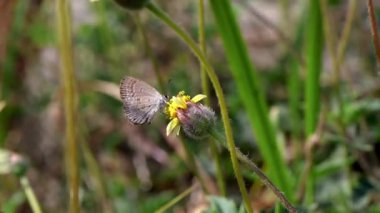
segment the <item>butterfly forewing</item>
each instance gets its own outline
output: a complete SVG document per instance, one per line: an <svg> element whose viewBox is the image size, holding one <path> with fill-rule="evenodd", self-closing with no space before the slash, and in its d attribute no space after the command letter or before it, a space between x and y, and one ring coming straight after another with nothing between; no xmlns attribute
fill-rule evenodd
<svg viewBox="0 0 380 213"><path fill-rule="evenodd" d="M120 88L120 94L123 104L124 113L127 118L134 124L142 124L151 122L152 119L157 111L161 109L165 104L165 97L160 94L156 89L144 82L140 80L127 76L121 81Z"/></svg>

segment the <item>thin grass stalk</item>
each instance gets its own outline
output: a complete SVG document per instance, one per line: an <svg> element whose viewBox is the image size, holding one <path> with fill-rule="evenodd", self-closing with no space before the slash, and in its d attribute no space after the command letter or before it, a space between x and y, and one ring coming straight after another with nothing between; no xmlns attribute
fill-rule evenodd
<svg viewBox="0 0 380 213"><path fill-rule="evenodd" d="M322 55L322 49L323 45L322 38L323 34L322 27L322 20L319 2L318 0L310 0L308 10L309 14L308 21L309 25L306 32L307 34L306 48L307 62L306 91L305 95L306 107L306 113L305 117L306 121L306 135L309 136L314 133L318 120L319 111L320 93L320 87L319 85L321 65Z"/></svg>
<svg viewBox="0 0 380 213"><path fill-rule="evenodd" d="M288 65L289 67L287 79L287 86L289 97L289 110L291 118L292 137L295 142L296 150L296 155L295 159L299 159L300 160L302 148L301 149L302 144L300 142L302 131L302 121L300 111L300 105L302 90L301 72L305 67L301 65L297 59L290 54L288 62L289 61ZM294 43L294 49L300 51L301 51L302 47L303 40L302 38L304 34L305 28L305 19L301 17L301 21L298 24L296 32L296 37ZM296 163L300 161L295 160Z"/></svg>
<svg viewBox="0 0 380 213"><path fill-rule="evenodd" d="M329 54L332 59L333 71L333 84L336 95L336 96L339 112L338 111L339 117L339 124L341 127L342 131L345 131L344 123L343 122L345 112L344 102L343 97L341 92L340 77L341 73L340 64L338 60L337 52L335 51L336 49L334 46L335 42L336 44L336 39L335 35L332 31L333 28L330 25L331 22L329 17L328 10L328 2L325 0L321 0L320 3L321 8L324 32L324 36L325 38L326 44Z"/></svg>
<svg viewBox="0 0 380 213"><path fill-rule="evenodd" d="M193 185L180 194L163 206L158 209L155 213L161 213L168 212L168 210L187 196L199 186L197 184L193 184Z"/></svg>
<svg viewBox="0 0 380 213"><path fill-rule="evenodd" d="M379 38L377 25L376 16L372 0L367 0L367 5L369 17L371 29L371 33L376 55L377 65L380 66L380 40Z"/></svg>
<svg viewBox="0 0 380 213"><path fill-rule="evenodd" d="M143 24L141 23L141 19L139 14L137 11L136 14L133 16L137 27L139 31L142 38L143 43L145 51L149 58L152 64L153 70L155 74L160 89L163 94L167 94L166 88L164 82L162 75L160 74L158 62L156 58L153 53L151 45L144 28Z"/></svg>
<svg viewBox="0 0 380 213"><path fill-rule="evenodd" d="M245 187L244 181L242 177L235 151L235 145L232 133L232 129L229 120L228 112L225 99L220 83L216 74L212 67L207 60L205 56L191 37L162 11L152 3L148 3L146 7L158 18L166 24L173 30L177 33L177 34L188 46L205 67L207 73L214 88L219 104L220 108L228 146L232 164L235 176L237 180L240 191L243 198L244 203L245 207L248 212L253 212L250 203L247 191Z"/></svg>
<svg viewBox="0 0 380 213"><path fill-rule="evenodd" d="M226 189L225 182L221 166L221 163L217 146L213 141L210 141L210 146L212 157L214 161L216 170L216 177L218 186L220 193L222 196L226 196ZM206 41L205 32L205 18L204 0L198 0L198 5L199 11L198 16L199 40L199 45L201 50L206 57L207 55ZM209 82L208 81L207 73L204 67L200 61L201 71L202 93L208 97L211 97L210 96ZM208 98L205 100L205 104L210 107L210 99Z"/></svg>
<svg viewBox="0 0 380 213"><path fill-rule="evenodd" d="M204 4L204 0L198 0L198 5L199 10L198 17L198 23L199 33L198 37L200 50L202 51L205 56L207 56L206 42L205 31L205 23L204 19L205 13ZM210 92L208 80L207 73L204 67L201 62L201 71L202 93L204 94L208 97L210 97ZM210 106L210 99L206 99L205 101L206 105Z"/></svg>
<svg viewBox="0 0 380 213"><path fill-rule="evenodd" d="M69 212L76 213L80 211L79 202L79 180L78 155L78 149L76 135L76 129L75 120L77 107L75 98L76 98L74 70L72 50L71 31L71 22L69 12L69 3L65 0L57 0L56 8L57 14L57 28L60 58L60 68L61 72L64 96L64 103L66 127L66 138L65 149L66 167L68 171L69 187Z"/></svg>
<svg viewBox="0 0 380 213"><path fill-rule="evenodd" d="M352 24L353 18L353 14L355 10L356 5L356 1L350 1L343 32L337 47L336 49L333 44L334 44L336 40L334 35L332 31L333 27L329 24L332 23L329 19L328 8L328 3L326 0L322 0L321 5L323 21L324 28L325 38L329 53L332 59L334 76L333 82L336 94L337 101L339 106L339 122L341 134L347 138L347 141L351 141L350 140L347 133L345 121L344 122L345 114L345 109L344 100L341 88L340 80L341 74L341 65L343 58L344 52L346 48L350 31ZM348 161L349 155L348 157L349 150L348 144L345 144L344 149L344 153L345 161ZM345 164L344 169L345 174L348 178L350 175L350 171L349 164ZM349 193L351 194L352 190L351 186L348 186Z"/></svg>
<svg viewBox="0 0 380 213"><path fill-rule="evenodd" d="M305 112L306 132L306 136L309 137L315 132L318 121L320 104L320 77L323 43L322 19L320 7L319 0L310 0L309 3L308 15L309 13L308 22L309 24L306 33L306 45L307 70L306 75ZM311 175L308 180L308 184L306 192L306 201L309 205L314 201L314 186L313 169L311 166L310 173Z"/></svg>
<svg viewBox="0 0 380 213"><path fill-rule="evenodd" d="M302 127L301 118L299 104L301 100L301 88L300 67L299 63L293 58L290 59L289 67L288 82L287 82L289 98L289 108L291 119L292 134L292 138L295 142L294 146L297 146L296 154L298 157L301 150L300 143L299 143L301 136L301 125Z"/></svg>
<svg viewBox="0 0 380 213"><path fill-rule="evenodd" d="M291 196L291 183L288 179L288 175L286 166L277 144L273 127L269 119L267 105L265 101L263 93L259 85L259 80L248 53L247 46L244 42L229 0L211 0L210 3L223 43L225 51L230 67L232 73L236 83L239 95L242 100L252 125L253 131L257 139L257 143L264 159L270 170L269 175L273 180L286 195Z"/></svg>
<svg viewBox="0 0 380 213"><path fill-rule="evenodd" d="M347 12L344 26L342 34L338 42L338 46L337 55L339 65L341 65L347 46L349 38L353 23L353 21L357 7L357 0L350 0Z"/></svg>
<svg viewBox="0 0 380 213"><path fill-rule="evenodd" d="M347 136L346 127L344 120L345 114L345 108L344 104L343 95L341 91L340 81L341 71L341 66L344 54L347 44L352 25L353 19L354 14L356 6L356 0L350 0L349 4L349 8L347 13L342 35L338 43L338 47L336 49L334 46L336 39L332 31L333 27L331 27L329 18L328 9L328 3L326 0L322 0L321 3L324 31L328 51L332 59L334 76L333 82L339 107L339 123L342 135L346 136L349 142L349 137ZM349 176L350 170L347 163L344 169L347 176ZM348 149L347 144L344 147L346 161L348 158ZM352 190L349 186L350 194Z"/></svg>
<svg viewBox="0 0 380 213"><path fill-rule="evenodd" d="M25 176L21 176L20 178L20 182L26 196L33 213L41 213L42 211L39 203L36 197L32 187L30 185L28 178Z"/></svg>
<svg viewBox="0 0 380 213"><path fill-rule="evenodd" d="M299 182L298 191L296 196L298 201L301 201L305 194L305 191L309 190L307 189L308 185L311 181L309 176L311 176L313 183L315 177L309 174L313 172L312 167L313 169L313 166L314 154L316 146L319 144L323 134L326 121L327 113L327 109L328 108L324 107L321 112L319 116L319 119L317 127L315 133L308 138L305 145L305 165L302 173L300 176Z"/></svg>

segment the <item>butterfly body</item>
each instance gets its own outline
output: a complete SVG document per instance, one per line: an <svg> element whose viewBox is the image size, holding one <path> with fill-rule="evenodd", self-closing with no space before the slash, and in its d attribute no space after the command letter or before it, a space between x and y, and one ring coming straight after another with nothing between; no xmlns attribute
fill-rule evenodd
<svg viewBox="0 0 380 213"><path fill-rule="evenodd" d="M162 95L154 88L145 82L138 79L131 77L127 76L122 79L120 86L120 95L123 103L123 107L125 116L131 123L135 124L139 124L150 123L157 111L162 110L165 106L167 101L166 97Z"/></svg>

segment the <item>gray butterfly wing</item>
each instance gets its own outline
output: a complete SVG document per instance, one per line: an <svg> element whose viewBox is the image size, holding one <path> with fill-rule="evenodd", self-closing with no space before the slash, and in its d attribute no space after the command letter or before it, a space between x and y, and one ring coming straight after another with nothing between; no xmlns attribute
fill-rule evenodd
<svg viewBox="0 0 380 213"><path fill-rule="evenodd" d="M120 94L123 104L124 113L126 117L131 123L135 124L139 124L150 123L157 111L161 109L165 106L166 101L165 97L160 94L156 89L144 82L140 80L127 76L122 79L120 86Z"/></svg>

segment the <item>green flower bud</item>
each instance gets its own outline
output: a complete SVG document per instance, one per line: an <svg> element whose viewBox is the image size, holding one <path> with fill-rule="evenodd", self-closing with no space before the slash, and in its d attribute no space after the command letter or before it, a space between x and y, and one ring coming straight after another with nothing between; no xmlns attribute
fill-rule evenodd
<svg viewBox="0 0 380 213"><path fill-rule="evenodd" d="M215 114L210 108L199 103L187 102L187 109L179 109L177 112L177 116L183 130L185 134L191 138L196 139L203 139L209 136L212 129L215 128L216 119Z"/></svg>
<svg viewBox="0 0 380 213"><path fill-rule="evenodd" d="M122 7L129 10L138 10L144 8L149 1L150 0L113 0Z"/></svg>

